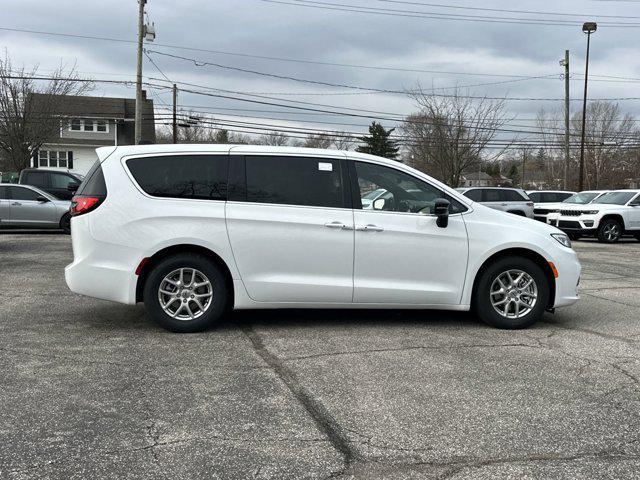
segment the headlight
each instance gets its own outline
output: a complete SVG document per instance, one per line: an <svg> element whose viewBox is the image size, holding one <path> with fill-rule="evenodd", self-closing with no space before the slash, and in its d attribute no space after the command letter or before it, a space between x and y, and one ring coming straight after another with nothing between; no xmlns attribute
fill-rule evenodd
<svg viewBox="0 0 640 480"><path fill-rule="evenodd" d="M580 212L584 215L595 215L599 213L599 211L597 210L588 210L590 211L586 211Z"/></svg>
<svg viewBox="0 0 640 480"><path fill-rule="evenodd" d="M571 248L571 242L569 238L566 234L560 233L554 233L550 235L561 244L567 248Z"/></svg>

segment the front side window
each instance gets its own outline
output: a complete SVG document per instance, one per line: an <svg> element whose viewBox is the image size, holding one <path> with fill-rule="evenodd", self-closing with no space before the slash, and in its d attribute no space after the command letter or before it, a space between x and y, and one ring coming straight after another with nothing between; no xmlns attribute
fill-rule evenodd
<svg viewBox="0 0 640 480"><path fill-rule="evenodd" d="M127 161L127 165L132 175L143 191L152 196L191 199L226 200L228 161L228 156L202 155L171 155L139 158L134 158Z"/></svg>
<svg viewBox="0 0 640 480"><path fill-rule="evenodd" d="M276 156L246 156L246 171L247 201L259 203L341 208L345 206L344 184L339 160L324 158Z"/></svg>
<svg viewBox="0 0 640 480"><path fill-rule="evenodd" d="M14 187L10 187L12 199L17 200L33 201L38 200L36 199L42 195L30 189L21 187Z"/></svg>
<svg viewBox="0 0 640 480"><path fill-rule="evenodd" d="M410 175L392 168L364 162L354 162L360 198L366 198L372 192L379 189L383 189L387 192L377 197L369 207L366 201L361 200L362 208L382 211L424 214L433 214L436 199L443 198L451 202L450 213L458 213L465 210L464 206L436 187Z"/></svg>

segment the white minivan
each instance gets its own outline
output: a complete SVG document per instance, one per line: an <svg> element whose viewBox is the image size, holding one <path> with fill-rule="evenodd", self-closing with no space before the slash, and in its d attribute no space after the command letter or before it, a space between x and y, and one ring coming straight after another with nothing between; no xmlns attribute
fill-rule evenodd
<svg viewBox="0 0 640 480"><path fill-rule="evenodd" d="M151 317L166 329L179 332L200 331L216 323L230 309L282 308L400 308L475 311L486 322L499 328L521 328L533 324L547 310L575 303L581 266L567 236L555 227L487 208L426 175L398 162L354 152L261 146L195 144L106 147L97 149L98 159L73 199L71 224L74 261L64 269L67 283L72 292L131 305L143 301ZM390 193L363 209L363 198L381 188Z"/></svg>

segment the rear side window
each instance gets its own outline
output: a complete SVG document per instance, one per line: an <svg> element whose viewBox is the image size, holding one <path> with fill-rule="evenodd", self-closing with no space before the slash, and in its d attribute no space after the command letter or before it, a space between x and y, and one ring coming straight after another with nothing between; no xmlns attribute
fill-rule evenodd
<svg viewBox="0 0 640 480"><path fill-rule="evenodd" d="M79 181L73 177L69 175L52 173L50 174L51 184L51 188L66 189L70 183L75 186L79 186Z"/></svg>
<svg viewBox="0 0 640 480"><path fill-rule="evenodd" d="M45 186L47 181L46 176L47 178L47 172L28 172L25 177L26 178L24 183L40 187Z"/></svg>
<svg viewBox="0 0 640 480"><path fill-rule="evenodd" d="M191 199L226 200L228 164L228 155L170 155L129 159L127 165L132 175L143 191L152 196Z"/></svg>
<svg viewBox="0 0 640 480"><path fill-rule="evenodd" d="M246 172L247 202L326 207L345 207L344 183L340 161L336 159L303 157L271 156L246 156Z"/></svg>
<svg viewBox="0 0 640 480"><path fill-rule="evenodd" d="M570 193L557 193L556 196L556 202L560 202L573 195Z"/></svg>
<svg viewBox="0 0 640 480"><path fill-rule="evenodd" d="M107 192L105 181L100 161L97 160L87 174L84 180L81 184L76 193L76 195L96 196L106 196Z"/></svg>
<svg viewBox="0 0 640 480"><path fill-rule="evenodd" d="M0 200L7 199L9 198L8 195L7 187L1 186L0 187Z"/></svg>
<svg viewBox="0 0 640 480"><path fill-rule="evenodd" d="M551 202L555 200L550 200L546 199L549 198L544 196L547 195L552 195L550 194L543 194L539 192L533 192L528 194L529 198L534 202L538 203L543 202Z"/></svg>
<svg viewBox="0 0 640 480"><path fill-rule="evenodd" d="M479 202L482 200L482 190L470 190L466 192L465 191L464 195L474 201Z"/></svg>
<svg viewBox="0 0 640 480"><path fill-rule="evenodd" d="M487 202L497 202L506 200L501 190L485 189L482 195L482 201Z"/></svg>

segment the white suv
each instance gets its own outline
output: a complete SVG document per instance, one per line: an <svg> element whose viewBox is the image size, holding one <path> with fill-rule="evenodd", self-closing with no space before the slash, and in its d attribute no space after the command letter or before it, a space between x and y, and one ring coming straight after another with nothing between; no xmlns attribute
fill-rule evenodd
<svg viewBox="0 0 640 480"><path fill-rule="evenodd" d="M614 190L600 196L590 204L581 206L570 206L560 209L557 215L550 218L550 223L564 231L574 238L582 236L596 236L600 242L609 243L616 243L623 234L629 234L640 240L640 190Z"/></svg>
<svg viewBox="0 0 640 480"><path fill-rule="evenodd" d="M276 147L216 145L147 145L98 148L98 159L72 201L72 228L74 260L65 270L67 284L73 292L128 304L144 302L151 316L166 329L182 332L202 330L215 323L230 309L267 308L428 308L465 311L473 307L484 321L501 328L521 328L532 324L547 310L575 303L581 267L566 235L554 227L484 207L422 173L397 162L354 152ZM377 189L385 189L392 195L375 199L367 210L361 199Z"/></svg>

